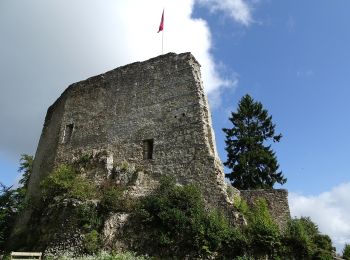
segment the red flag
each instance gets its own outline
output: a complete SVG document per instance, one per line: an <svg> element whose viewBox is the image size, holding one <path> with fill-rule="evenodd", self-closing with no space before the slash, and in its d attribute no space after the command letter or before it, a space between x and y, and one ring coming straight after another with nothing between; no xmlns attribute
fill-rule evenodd
<svg viewBox="0 0 350 260"><path fill-rule="evenodd" d="M159 27L159 29L157 33L160 33L158 32L163 31L164 25L164 8L163 11L160 24Z"/></svg>

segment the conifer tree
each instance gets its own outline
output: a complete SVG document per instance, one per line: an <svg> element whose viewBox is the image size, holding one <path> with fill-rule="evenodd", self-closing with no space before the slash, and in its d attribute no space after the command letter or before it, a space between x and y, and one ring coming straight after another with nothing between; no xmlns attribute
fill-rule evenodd
<svg viewBox="0 0 350 260"><path fill-rule="evenodd" d="M275 154L271 148L271 144L267 141L279 142L282 136L281 134L275 135L275 124L272 123L272 118L264 108L260 102L255 101L252 97L247 94L239 102L237 112L232 112L229 119L233 126L232 128L223 128L226 135L226 142L227 160L224 165L231 169L230 173L226 174L233 186L239 189L272 189L275 183L285 184L286 180L279 169L279 165Z"/></svg>

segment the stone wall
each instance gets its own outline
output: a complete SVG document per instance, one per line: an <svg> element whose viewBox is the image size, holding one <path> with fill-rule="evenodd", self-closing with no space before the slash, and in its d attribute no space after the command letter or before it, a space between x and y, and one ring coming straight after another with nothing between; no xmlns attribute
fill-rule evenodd
<svg viewBox="0 0 350 260"><path fill-rule="evenodd" d="M240 194L243 199L247 201L248 205L252 205L258 198L264 198L267 202L272 217L276 222L279 226L282 231L286 226L287 222L290 218L290 213L288 201L288 191L284 189L271 189L269 190L240 190Z"/></svg>
<svg viewBox="0 0 350 260"><path fill-rule="evenodd" d="M170 53L142 62L136 62L74 84L68 87L57 101L49 108L35 157L33 175L30 181L29 190L31 197L38 198L39 183L58 164L71 162L83 155L104 151L107 155L105 171L106 176L112 167L126 161L150 176L156 180L162 175L169 175L174 176L179 184L195 183L201 187L205 197L210 205L220 205L224 208L231 202L226 193L227 185L224 180L224 175L221 163L217 155L208 104L201 80L200 65L190 53L176 54ZM152 145L152 159L145 158L145 145Z"/></svg>

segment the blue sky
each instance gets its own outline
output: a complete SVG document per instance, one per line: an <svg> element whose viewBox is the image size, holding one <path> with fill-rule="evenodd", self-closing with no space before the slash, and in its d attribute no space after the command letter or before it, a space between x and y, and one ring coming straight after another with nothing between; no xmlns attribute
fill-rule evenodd
<svg viewBox="0 0 350 260"><path fill-rule="evenodd" d="M0 181L8 185L14 184L18 179L18 162L21 153L34 154L39 138L46 110L59 96L69 84L131 62L148 59L160 54L161 35L156 33L163 7L165 7L165 20L164 39L165 52L192 52L202 65L203 82L211 102L213 122L220 159L225 160L223 127L230 127L228 119L230 111L234 111L240 98L247 93L260 102L268 109L279 132L283 134L281 142L273 145L283 172L288 181L283 187L289 190L292 216L308 215L318 224L323 232L330 234L339 249L345 242L350 243L350 184L348 156L350 125L348 104L350 75L350 2L345 0L332 1L328 0L291 1L279 0L184 0L180 1L164 0L145 1L141 0L77 0L73 2L68 0L1 0L0 8Z"/></svg>
<svg viewBox="0 0 350 260"><path fill-rule="evenodd" d="M309 194L315 194L328 189L338 184L349 180L348 148L350 144L350 120L347 120L350 110L348 106L350 94L350 34L349 30L350 18L348 13L350 2L342 1L270 1L259 3L254 11L255 22L247 28L230 22L228 17L222 17L219 13L213 14L203 8L196 9L194 15L200 17L205 17L213 34L214 47L212 51L215 57L239 75L239 84L235 91L223 97L223 106L213 112L214 123L221 159L226 157L223 147L223 135L220 128L228 126L226 109L231 107L234 109L240 97L247 93L263 103L272 115L278 129L284 136L281 142L274 146L282 169L289 182L284 186L293 191L299 191Z"/></svg>

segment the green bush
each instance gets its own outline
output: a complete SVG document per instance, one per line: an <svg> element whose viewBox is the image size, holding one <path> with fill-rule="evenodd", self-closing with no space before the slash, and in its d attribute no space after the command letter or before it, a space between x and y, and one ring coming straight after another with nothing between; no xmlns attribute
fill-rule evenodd
<svg viewBox="0 0 350 260"><path fill-rule="evenodd" d="M282 237L282 241L284 245L284 255L298 259L320 259L324 260L333 259L333 255L334 247L332 246L332 242L329 236L320 233L316 224L312 222L310 218L306 217L299 218L301 219L295 218L290 220L288 224L287 229Z"/></svg>
<svg viewBox="0 0 350 260"><path fill-rule="evenodd" d="M333 258L333 249L335 252L335 250L332 245L332 242L329 236L327 235L322 234L318 234L314 236L314 246L315 244L314 250L313 259L326 260L332 260Z"/></svg>
<svg viewBox="0 0 350 260"><path fill-rule="evenodd" d="M238 195L234 200L234 207L241 213L245 216L249 216L248 215L250 211L249 207L246 201L240 197Z"/></svg>
<svg viewBox="0 0 350 260"><path fill-rule="evenodd" d="M177 186L173 180L165 178L154 194L143 199L138 210L138 216L143 226L145 232L149 234L145 245L147 252L165 258L175 256L179 258L211 258L209 257L228 259L258 259L262 258L277 259L321 259L325 260L332 259L333 246L329 237L320 233L317 226L308 218L294 219L289 222L284 233L280 232L279 228L270 215L266 200L258 199L250 208L244 200L236 200L235 205L245 215L248 225L238 228L232 227L225 216L214 210L205 210L205 204L199 189L192 185L182 186Z"/></svg>
<svg viewBox="0 0 350 260"><path fill-rule="evenodd" d="M251 250L254 256L266 256L273 257L277 256L281 246L279 229L278 227L272 218L269 212L266 200L262 199L257 199L252 207L246 214L248 222L248 226L246 230Z"/></svg>
<svg viewBox="0 0 350 260"><path fill-rule="evenodd" d="M145 229L150 233L148 243L144 247L153 249L152 253L159 255L161 257L177 257L181 258L190 257L194 258L199 257L203 258L210 257L224 257L230 253L236 255L243 255L243 251L246 246L246 242L242 234L237 230L232 228L225 216L219 212L214 210L210 211L206 210L204 201L200 191L196 186L191 185L179 186L175 184L174 180L166 178L161 181L161 184L154 194L143 199L138 210L138 216Z"/></svg>
<svg viewBox="0 0 350 260"><path fill-rule="evenodd" d="M245 259L249 260L251 258L239 258L240 256L244 256L248 251L250 247L249 248L248 240L246 234L242 232L243 231L237 228L231 228L227 234L226 233L226 237L222 242L222 246L219 251L220 255L221 256L226 259L230 259L235 256L237 256L237 259Z"/></svg>
<svg viewBox="0 0 350 260"><path fill-rule="evenodd" d="M343 258L347 260L350 260L350 244L345 244L344 248L342 254L343 252Z"/></svg>
<svg viewBox="0 0 350 260"><path fill-rule="evenodd" d="M313 249L312 240L303 223L300 219L292 219L287 223L287 228L283 237L283 241L285 252L285 254L292 256L298 259L306 259L311 257Z"/></svg>
<svg viewBox="0 0 350 260"><path fill-rule="evenodd" d="M84 165L88 164L91 160L92 159L92 155L90 154L85 153L83 154L82 154L78 160L77 159L76 164L80 164Z"/></svg>
<svg viewBox="0 0 350 260"><path fill-rule="evenodd" d="M49 201L57 196L61 196L67 198L72 198L84 201L87 200L92 199L96 197L96 192L95 185L86 179L81 176L75 169L75 168L69 165L60 165L50 174L41 182L42 193L45 201Z"/></svg>
<svg viewBox="0 0 350 260"><path fill-rule="evenodd" d="M71 189L68 193L71 197L84 201L96 198L96 191L95 184L92 183L81 176L77 176L75 179L75 181L74 185L72 185Z"/></svg>
<svg viewBox="0 0 350 260"><path fill-rule="evenodd" d="M20 166L18 170L22 175L18 182L19 186L15 189L11 186L7 187L0 182L0 252L4 251L14 225L17 217L30 203L30 199L26 196L29 179L32 173L33 167L33 156L22 154L20 160Z"/></svg>
<svg viewBox="0 0 350 260"><path fill-rule="evenodd" d="M84 228L85 230L90 231L95 229L99 230L103 224L101 215L99 213L95 205L91 203L83 203L75 208L75 213L74 215L77 221L77 225L80 227Z"/></svg>
<svg viewBox="0 0 350 260"><path fill-rule="evenodd" d="M204 218L205 235L202 243L209 249L209 252L214 251L212 252L216 252L218 251L222 248L226 238L227 240L231 234L231 227L228 222L225 216L224 216L217 211L212 211L208 213Z"/></svg>
<svg viewBox="0 0 350 260"><path fill-rule="evenodd" d="M100 210L103 213L118 212L116 211L123 210L126 198L122 195L125 189L120 187L109 185L107 185L107 186L103 188L102 193L101 199L99 204Z"/></svg>
<svg viewBox="0 0 350 260"><path fill-rule="evenodd" d="M203 223L204 207L203 201L200 193L198 189L192 185L182 186L176 186L174 181L170 179L163 179L160 186L156 191L155 194L147 197L142 200L139 210L139 214L141 221L148 229L151 234L149 243L156 250L153 252L158 252L164 256L169 256L173 255L182 256L198 252L202 249L202 242L204 234L204 227Z"/></svg>
<svg viewBox="0 0 350 260"><path fill-rule="evenodd" d="M265 200L257 200L254 206L249 207L245 201L239 198L235 198L234 205L246 218L248 225L243 227L234 227L230 225L225 215L216 210L210 210L206 208L206 204L198 187L192 185L178 186L172 178L162 179L160 185L153 194L145 197L135 206L135 202L124 196L124 188L113 185L108 181L97 190L95 185L81 175L74 166L60 165L42 181L41 185L44 201L43 208L38 207L37 211L47 216L47 226L41 227L45 234L54 234L65 223L65 228L79 228L84 234L85 253L95 254L100 250L101 244L99 233L103 225L103 220L112 212L124 211L134 212L132 220L135 230L139 229L140 240L134 243L140 245L139 250L163 258L194 258L249 259L267 257L274 259L332 259L332 242L328 236L320 234L317 226L309 218L291 219L283 235L271 217ZM4 187L0 193L0 227L8 227L12 225L15 216L23 206L24 201L25 189L13 190ZM121 255L95 255L93 259L130 259ZM4 243L4 237L9 233L9 229L0 229L0 250ZM344 258L349 259L350 249L348 244L344 250ZM69 218L69 224L64 221ZM85 157L81 160L86 161Z"/></svg>
<svg viewBox="0 0 350 260"><path fill-rule="evenodd" d="M17 209L20 203L16 198L16 190L11 189L11 187L7 187L0 183L0 252L3 251L8 237L10 236L11 230L15 222L16 217L18 213Z"/></svg>
<svg viewBox="0 0 350 260"><path fill-rule="evenodd" d="M92 230L92 231L84 235L84 248L86 253L91 254L96 254L99 250L101 247L101 243L99 234L96 230Z"/></svg>

